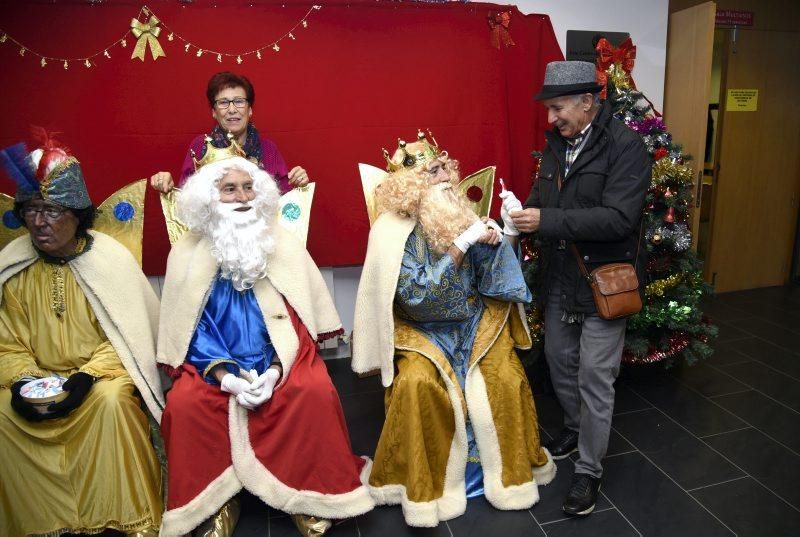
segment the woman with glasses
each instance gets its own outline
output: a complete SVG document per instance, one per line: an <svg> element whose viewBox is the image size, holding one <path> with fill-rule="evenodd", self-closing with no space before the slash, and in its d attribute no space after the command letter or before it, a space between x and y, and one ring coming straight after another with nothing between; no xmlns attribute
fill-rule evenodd
<svg viewBox="0 0 800 537"><path fill-rule="evenodd" d="M309 181L306 171L301 166L296 166L289 170L277 147L272 141L262 137L251 121L255 99L255 93L252 83L245 77L229 72L221 72L212 76L209 81L206 94L211 110L211 114L217 123L209 134L215 147L221 148L229 145L226 136L230 131L245 152L248 159L252 161L265 170L276 180L282 194L296 187L305 186ZM199 135L192 142L183 163L179 180L179 186L195 171L192 159L192 151L199 160L205 150L204 135ZM169 192L175 185L171 172L159 171L150 178L151 187L161 192Z"/></svg>

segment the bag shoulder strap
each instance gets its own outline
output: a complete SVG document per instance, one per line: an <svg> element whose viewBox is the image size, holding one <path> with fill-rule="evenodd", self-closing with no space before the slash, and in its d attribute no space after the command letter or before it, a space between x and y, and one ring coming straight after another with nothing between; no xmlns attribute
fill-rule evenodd
<svg viewBox="0 0 800 537"><path fill-rule="evenodd" d="M592 279L574 242L571 242L571 249L575 256L580 269L584 277L591 283ZM643 228L645 217L644 214L641 219L640 228L638 238L636 254L634 260L634 271L637 268L642 239Z"/></svg>

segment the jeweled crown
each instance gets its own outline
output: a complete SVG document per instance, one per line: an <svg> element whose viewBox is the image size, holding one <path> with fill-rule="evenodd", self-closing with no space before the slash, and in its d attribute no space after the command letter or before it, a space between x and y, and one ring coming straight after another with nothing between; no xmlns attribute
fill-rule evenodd
<svg viewBox="0 0 800 537"><path fill-rule="evenodd" d="M246 153L236 141L232 133L228 132L226 136L229 142L229 146L222 148L217 148L212 145L212 138L206 135L204 139L205 145L205 150L202 158L198 160L194 151L191 149L191 154L194 165L195 171L208 164L224 160L235 157L242 157L246 158Z"/></svg>
<svg viewBox="0 0 800 537"><path fill-rule="evenodd" d="M398 147L391 157L387 150L383 148L383 154L387 164L387 170L391 173L406 168L413 168L424 165L446 153L440 150L436 141L432 134L428 130L428 135L430 136L433 143L428 142L426 135L421 129L417 134L417 140L409 144L398 138Z"/></svg>

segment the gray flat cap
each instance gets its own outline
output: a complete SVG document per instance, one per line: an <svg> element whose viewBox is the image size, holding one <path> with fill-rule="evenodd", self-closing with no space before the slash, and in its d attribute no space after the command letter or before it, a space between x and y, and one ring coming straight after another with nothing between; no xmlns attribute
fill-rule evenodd
<svg viewBox="0 0 800 537"><path fill-rule="evenodd" d="M556 61L547 63L543 88L533 99L538 100L543 100L555 97L588 93L598 93L604 87L596 82L595 64L589 62L579 61Z"/></svg>

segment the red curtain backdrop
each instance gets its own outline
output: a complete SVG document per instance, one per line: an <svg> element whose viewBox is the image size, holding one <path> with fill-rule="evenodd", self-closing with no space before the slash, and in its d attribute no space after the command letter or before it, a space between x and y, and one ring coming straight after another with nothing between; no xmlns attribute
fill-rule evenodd
<svg viewBox="0 0 800 537"><path fill-rule="evenodd" d="M248 55L240 66L230 57L219 63L214 55L186 53L180 40L168 41L166 30L158 38L167 56L153 63L148 50L144 63L130 57L136 40L129 36L127 48L110 48L111 60L99 56L90 70L77 61L67 69L52 60L44 69L29 51L23 58L10 40L0 45L0 64L4 73L0 103L0 143L3 147L27 138L32 124L59 131L83 165L90 193L96 205L123 185L163 169L177 175L190 140L214 127L204 93L207 80L216 71L229 70L249 76L257 91L253 122L262 134L276 142L289 166L303 165L317 184L308 247L321 267L362 264L369 229L357 165L363 161L383 168L382 147L394 151L398 137L412 140L418 128L431 129L441 147L461 161L462 172L469 173L487 165L497 165L498 173L522 200L529 192L534 161L530 151L542 148L547 114L531 97L541 86L546 62L563 59L547 15L522 15L515 7L481 3L420 4L352 1L327 3L308 18L308 28L296 30L296 40L283 39L280 52L265 49L262 60ZM0 28L37 53L56 57L84 57L123 36L142 4L125 1L88 5L81 3L4 3L0 9ZM148 4L167 26L199 47L237 53L272 43L298 22L312 4L287 1L274 3L221 2L215 7L207 1L184 6L177 2L152 2ZM143 267L148 274L163 274L169 245L157 195L147 189ZM515 46L498 49L491 45L487 14L511 10L510 33ZM15 185L2 175L0 191L13 194Z"/></svg>

